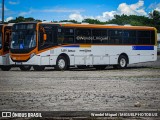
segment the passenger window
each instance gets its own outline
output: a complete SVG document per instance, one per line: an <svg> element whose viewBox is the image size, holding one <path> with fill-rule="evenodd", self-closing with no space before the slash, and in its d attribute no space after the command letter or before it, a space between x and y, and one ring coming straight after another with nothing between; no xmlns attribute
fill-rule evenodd
<svg viewBox="0 0 160 120"><path fill-rule="evenodd" d="M136 44L137 42L136 35L136 31L130 30L124 30L123 33L123 44Z"/></svg>
<svg viewBox="0 0 160 120"><path fill-rule="evenodd" d="M91 29L76 29L76 43L91 43L92 42Z"/></svg>
<svg viewBox="0 0 160 120"><path fill-rule="evenodd" d="M109 30L108 32L109 38L108 43L111 44L122 44L122 40L123 32L122 30Z"/></svg>
<svg viewBox="0 0 160 120"><path fill-rule="evenodd" d="M150 34L151 36L150 31L138 31L137 38L138 40L138 44L150 44L151 43L150 40L151 37Z"/></svg>
<svg viewBox="0 0 160 120"><path fill-rule="evenodd" d="M96 44L103 43L108 43L108 41L107 30L95 29L92 30L92 35L93 39L92 37L92 43L98 43Z"/></svg>
<svg viewBox="0 0 160 120"><path fill-rule="evenodd" d="M58 43L61 44L66 44L70 43L70 44L74 43L74 29L72 28L59 28L58 31Z"/></svg>

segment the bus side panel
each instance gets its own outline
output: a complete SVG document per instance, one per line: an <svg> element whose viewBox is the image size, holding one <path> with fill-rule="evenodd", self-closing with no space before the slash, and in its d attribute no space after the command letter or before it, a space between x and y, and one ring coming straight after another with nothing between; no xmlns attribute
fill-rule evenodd
<svg viewBox="0 0 160 120"><path fill-rule="evenodd" d="M141 60L140 59L139 55L140 57L139 52L140 51L135 51L131 50L134 48L131 46L106 46L106 54L109 54L110 58L110 62L111 66L113 64L118 64L118 59L120 55L124 53L128 56L129 60L129 64L136 63L137 63Z"/></svg>
<svg viewBox="0 0 160 120"><path fill-rule="evenodd" d="M0 56L0 65L3 65L2 56Z"/></svg>
<svg viewBox="0 0 160 120"><path fill-rule="evenodd" d="M50 50L48 50L46 51L41 53L40 56L40 65L50 65L50 58L51 54L50 56Z"/></svg>
<svg viewBox="0 0 160 120"><path fill-rule="evenodd" d="M92 46L93 61L93 65L100 65L109 64L109 54L106 54L106 46L100 46L96 45L98 46Z"/></svg>
<svg viewBox="0 0 160 120"><path fill-rule="evenodd" d="M129 64L139 63L140 61L140 51L138 50L133 50L134 48L134 46L129 46L128 52Z"/></svg>
<svg viewBox="0 0 160 120"><path fill-rule="evenodd" d="M154 51L150 50L146 51L147 50L144 50L140 51L140 62L154 61L155 60L155 56Z"/></svg>
<svg viewBox="0 0 160 120"><path fill-rule="evenodd" d="M10 65L9 54L10 53L0 56L0 65Z"/></svg>

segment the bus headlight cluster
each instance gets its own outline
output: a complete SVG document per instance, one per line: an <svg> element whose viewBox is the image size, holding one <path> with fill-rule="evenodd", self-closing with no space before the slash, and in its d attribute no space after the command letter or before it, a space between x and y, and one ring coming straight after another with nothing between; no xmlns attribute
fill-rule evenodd
<svg viewBox="0 0 160 120"><path fill-rule="evenodd" d="M31 59L35 54L36 53L32 53L30 56Z"/></svg>

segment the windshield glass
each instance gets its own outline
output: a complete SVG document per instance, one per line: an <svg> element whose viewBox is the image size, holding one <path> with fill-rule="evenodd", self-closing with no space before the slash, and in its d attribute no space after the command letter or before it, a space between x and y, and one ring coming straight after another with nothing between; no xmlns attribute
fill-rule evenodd
<svg viewBox="0 0 160 120"><path fill-rule="evenodd" d="M27 30L23 30L25 31L20 31L12 32L12 38L11 45L11 49L25 49L32 48L36 46L36 32L35 31Z"/></svg>
<svg viewBox="0 0 160 120"><path fill-rule="evenodd" d="M2 33L0 33L0 50L2 47Z"/></svg>

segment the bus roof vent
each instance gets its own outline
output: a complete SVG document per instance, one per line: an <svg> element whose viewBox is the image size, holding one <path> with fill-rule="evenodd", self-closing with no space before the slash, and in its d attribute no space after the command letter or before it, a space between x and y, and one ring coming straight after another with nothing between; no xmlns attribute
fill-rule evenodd
<svg viewBox="0 0 160 120"><path fill-rule="evenodd" d="M42 21L42 23L50 23L50 21Z"/></svg>
<svg viewBox="0 0 160 120"><path fill-rule="evenodd" d="M83 22L80 24L88 25L90 23Z"/></svg>
<svg viewBox="0 0 160 120"><path fill-rule="evenodd" d="M120 26L117 24L104 24L107 26Z"/></svg>
<svg viewBox="0 0 160 120"><path fill-rule="evenodd" d="M60 24L75 24L72 22L60 22Z"/></svg>

